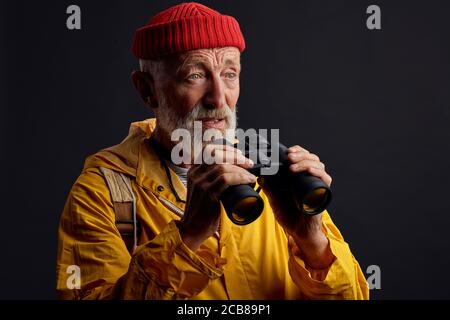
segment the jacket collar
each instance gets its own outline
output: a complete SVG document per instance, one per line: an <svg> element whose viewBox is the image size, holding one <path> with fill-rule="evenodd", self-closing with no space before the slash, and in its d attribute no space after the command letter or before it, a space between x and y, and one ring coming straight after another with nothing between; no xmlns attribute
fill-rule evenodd
<svg viewBox="0 0 450 320"><path fill-rule="evenodd" d="M149 140L156 126L156 119L152 118L147 120L132 123L128 135L120 144L102 151L92 158L88 160L87 166L106 166L112 169L121 171L136 178L136 183L144 189L164 198L184 210L184 203L177 200L170 187L168 178L162 163L162 159L154 149L150 145ZM169 169L174 189L182 200L186 200L186 189L184 185L175 173Z"/></svg>
<svg viewBox="0 0 450 320"><path fill-rule="evenodd" d="M162 161L166 161L159 155L151 145L148 137L140 142L138 161L136 173L136 182L145 189L150 190L154 193L163 197L180 207L184 208L184 203L176 200L176 198L171 189L167 175ZM187 191L184 185L176 174L169 168L169 171L174 189L182 200L186 200Z"/></svg>

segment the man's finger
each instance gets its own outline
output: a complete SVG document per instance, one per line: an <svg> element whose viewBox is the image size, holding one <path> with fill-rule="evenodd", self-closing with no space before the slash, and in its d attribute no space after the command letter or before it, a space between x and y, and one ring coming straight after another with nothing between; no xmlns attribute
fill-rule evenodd
<svg viewBox="0 0 450 320"><path fill-rule="evenodd" d="M219 196L224 190L230 186L255 183L257 178L243 169L243 172L228 172L220 175L216 177L214 181L211 183L210 190Z"/></svg>
<svg viewBox="0 0 450 320"><path fill-rule="evenodd" d="M295 152L305 152L309 153L309 151L303 148L298 145L295 145L289 148L288 149L288 153Z"/></svg>
<svg viewBox="0 0 450 320"><path fill-rule="evenodd" d="M312 175L317 177L321 179L323 181L330 187L332 182L332 178L323 170L312 167L309 167L307 171Z"/></svg>
<svg viewBox="0 0 450 320"><path fill-rule="evenodd" d="M311 160L302 160L302 161L290 165L289 168L291 172L299 172L306 171L311 167L321 170L325 170L325 166L323 163Z"/></svg>
<svg viewBox="0 0 450 320"><path fill-rule="evenodd" d="M288 154L288 158L292 163L296 163L306 159L313 160L319 162L320 162L320 158L316 155L312 153L300 152L294 152Z"/></svg>
<svg viewBox="0 0 450 320"><path fill-rule="evenodd" d="M245 157L240 150L229 146L223 146L219 145L221 146L205 147L204 152L204 158L203 156L204 163L212 165L213 164L222 164L226 163L233 164L246 168L251 168L253 165L253 161L250 159Z"/></svg>

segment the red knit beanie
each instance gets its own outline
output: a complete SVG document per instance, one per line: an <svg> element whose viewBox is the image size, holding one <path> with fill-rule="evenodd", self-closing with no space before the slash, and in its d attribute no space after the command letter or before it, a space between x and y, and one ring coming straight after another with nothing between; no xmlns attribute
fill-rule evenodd
<svg viewBox="0 0 450 320"><path fill-rule="evenodd" d="M135 56L140 59L156 59L168 54L185 52L190 50L203 49L232 46L238 48L241 53L245 48L245 42L238 23L233 17L224 15L203 5L193 2L189 3L183 3L172 7L158 14L151 19L148 24L136 30L132 49Z"/></svg>

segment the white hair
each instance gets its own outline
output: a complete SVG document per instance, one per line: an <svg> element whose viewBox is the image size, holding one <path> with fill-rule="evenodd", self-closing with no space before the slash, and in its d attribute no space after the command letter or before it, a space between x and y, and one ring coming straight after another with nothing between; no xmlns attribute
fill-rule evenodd
<svg viewBox="0 0 450 320"><path fill-rule="evenodd" d="M158 78L164 70L164 61L162 60L151 60L139 59L140 71L149 73L151 74L153 78Z"/></svg>

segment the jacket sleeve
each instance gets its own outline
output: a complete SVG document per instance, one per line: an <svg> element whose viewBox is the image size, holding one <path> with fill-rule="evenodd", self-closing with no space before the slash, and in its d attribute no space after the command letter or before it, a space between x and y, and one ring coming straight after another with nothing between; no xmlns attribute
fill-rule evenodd
<svg viewBox="0 0 450 320"><path fill-rule="evenodd" d="M160 234L150 241L138 247L131 257L115 225L115 215L108 188L103 178L97 169L90 169L82 173L72 188L60 220L57 261L57 293L61 299L179 299L188 298L201 292L212 280L220 277L223 272L222 268L223 262L205 247L193 252L182 242L175 221L170 222ZM73 273L74 267L79 269L78 275ZM79 276L78 282L73 277Z"/></svg>
<svg viewBox="0 0 450 320"><path fill-rule="evenodd" d="M332 264L327 268L323 270L315 270L306 265L302 259L301 251L291 236L288 241L290 257L289 260L289 271L293 280L306 298L313 299L369 299L369 289L363 273L359 265L339 231L332 221L326 210L323 215L323 231L329 240L330 249L335 258Z"/></svg>

